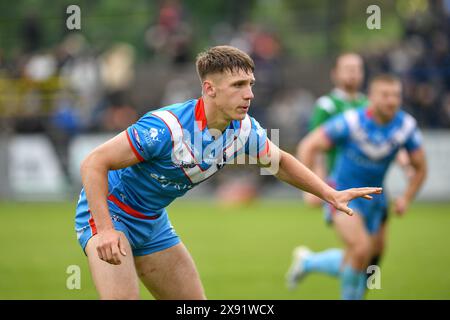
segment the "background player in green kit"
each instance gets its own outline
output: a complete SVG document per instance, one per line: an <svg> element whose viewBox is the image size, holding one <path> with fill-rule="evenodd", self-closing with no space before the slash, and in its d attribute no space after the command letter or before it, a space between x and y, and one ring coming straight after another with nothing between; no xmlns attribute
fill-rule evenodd
<svg viewBox="0 0 450 320"><path fill-rule="evenodd" d="M310 122L310 132L318 127L332 117L347 110L356 108L367 103L367 97L360 91L364 78L364 73L363 60L361 56L355 53L345 53L340 55L336 58L334 66L331 72L331 78L335 86L330 93L320 97L315 104ZM326 159L320 158L316 160L314 171L324 180L333 167L338 150L334 148L326 153ZM313 195L305 193L304 199L306 203L313 206L317 206L321 205L322 201Z"/></svg>

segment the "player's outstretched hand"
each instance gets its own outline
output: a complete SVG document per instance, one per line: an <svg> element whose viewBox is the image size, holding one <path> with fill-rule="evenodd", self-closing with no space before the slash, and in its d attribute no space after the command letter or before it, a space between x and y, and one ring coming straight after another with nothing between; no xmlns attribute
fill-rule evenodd
<svg viewBox="0 0 450 320"><path fill-rule="evenodd" d="M99 238L97 247L97 251L100 259L111 264L116 265L121 265L121 258L120 260L121 255L125 256L126 252L120 236L119 232L113 229L109 229L111 230L106 230L98 234L98 238Z"/></svg>
<svg viewBox="0 0 450 320"><path fill-rule="evenodd" d="M341 191L336 191L333 196L331 201L328 201L338 210L344 212L349 215L353 215L353 210L348 207L348 202L356 198L362 197L366 199L371 200L372 198L369 194L378 194L382 193L382 188L376 187L366 187L364 188L354 188L348 189Z"/></svg>

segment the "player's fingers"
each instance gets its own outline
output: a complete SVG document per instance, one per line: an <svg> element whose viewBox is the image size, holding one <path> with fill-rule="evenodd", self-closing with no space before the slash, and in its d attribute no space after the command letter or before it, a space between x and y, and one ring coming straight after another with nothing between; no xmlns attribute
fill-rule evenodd
<svg viewBox="0 0 450 320"><path fill-rule="evenodd" d="M119 251L118 246L116 246L116 247L112 249L112 255L113 261L115 265L120 265L121 263Z"/></svg>
<svg viewBox="0 0 450 320"><path fill-rule="evenodd" d="M120 253L124 256L126 256L126 252L124 244L122 239L120 237L119 239L118 246Z"/></svg>
<svg viewBox="0 0 450 320"><path fill-rule="evenodd" d="M364 197L371 194L379 194L382 192L382 188L376 188L368 187L364 188L353 189L353 195L354 195L357 197Z"/></svg>
<svg viewBox="0 0 450 320"><path fill-rule="evenodd" d="M382 193L382 188L380 187L364 187L366 188L361 188L361 191L366 194L378 194Z"/></svg>
<svg viewBox="0 0 450 320"><path fill-rule="evenodd" d="M344 212L348 215L351 216L353 215L353 210L347 207L346 207Z"/></svg>
<svg viewBox="0 0 450 320"><path fill-rule="evenodd" d="M118 265L120 264L120 261L118 249L118 245L117 244L115 245L111 245L111 264Z"/></svg>
<svg viewBox="0 0 450 320"><path fill-rule="evenodd" d="M105 246L104 250L106 257L106 261L109 263L113 263L112 252L111 246L110 245L106 247Z"/></svg>
<svg viewBox="0 0 450 320"><path fill-rule="evenodd" d="M102 253L102 249L99 247L97 247L98 258L99 256L100 260L104 260L104 257Z"/></svg>
<svg viewBox="0 0 450 320"><path fill-rule="evenodd" d="M346 206L342 206L344 207L337 208L338 210L343 212L350 216L354 215L353 214L353 210L350 208Z"/></svg>
<svg viewBox="0 0 450 320"><path fill-rule="evenodd" d="M381 187L376 187L371 189L374 189L374 192L373 193L377 194L381 194L383 192L383 188Z"/></svg>
<svg viewBox="0 0 450 320"><path fill-rule="evenodd" d="M374 199L373 198L373 197L369 195L365 195L362 197L368 200Z"/></svg>

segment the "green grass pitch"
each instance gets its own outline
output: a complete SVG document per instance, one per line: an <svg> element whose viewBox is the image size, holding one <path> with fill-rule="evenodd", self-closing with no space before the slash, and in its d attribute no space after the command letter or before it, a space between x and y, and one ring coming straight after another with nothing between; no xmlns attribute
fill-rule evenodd
<svg viewBox="0 0 450 320"><path fill-rule="evenodd" d="M262 201L243 208L229 209L219 207L212 202L179 200L169 207L169 215L174 226L196 261L208 298L213 299L339 299L339 281L323 275L312 274L292 293L285 288L284 275L290 263L292 249L299 244L305 244L316 250L340 246L333 230L325 225L320 209L309 209L294 201ZM24 203L0 202L0 240L1 248L0 271L0 299L96 299L97 295L90 278L87 262L77 242L73 227L75 203ZM370 290L367 299L450 299L450 231L450 204L430 204L420 203L413 205L405 217L401 218L391 215L390 221L388 247L382 265L380 290ZM67 290L66 282L69 275L66 271L69 265L78 265L81 269L81 289ZM142 286L142 299L152 298Z"/></svg>

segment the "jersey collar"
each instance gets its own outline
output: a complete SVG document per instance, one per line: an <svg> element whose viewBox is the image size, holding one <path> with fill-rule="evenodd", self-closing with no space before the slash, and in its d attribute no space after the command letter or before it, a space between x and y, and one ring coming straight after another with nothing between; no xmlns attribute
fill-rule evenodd
<svg viewBox="0 0 450 320"><path fill-rule="evenodd" d="M207 124L207 122L205 112L203 99L200 97L197 102L195 106L195 120L198 125L200 130L202 131L206 128Z"/></svg>

